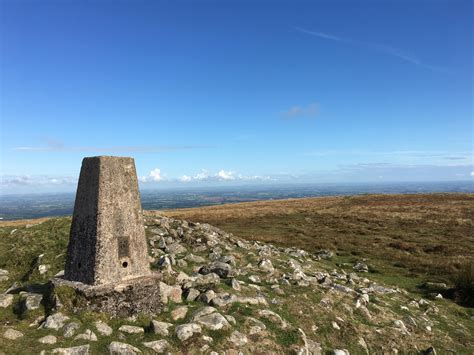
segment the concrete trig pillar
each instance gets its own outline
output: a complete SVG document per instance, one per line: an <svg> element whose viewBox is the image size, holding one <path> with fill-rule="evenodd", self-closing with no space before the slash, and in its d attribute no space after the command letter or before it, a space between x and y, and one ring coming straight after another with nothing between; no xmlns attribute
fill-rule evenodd
<svg viewBox="0 0 474 355"><path fill-rule="evenodd" d="M81 170L76 197L65 268L65 279L91 285L105 285L144 276L150 275L147 247L135 166L133 158L105 156L83 158Z"/></svg>

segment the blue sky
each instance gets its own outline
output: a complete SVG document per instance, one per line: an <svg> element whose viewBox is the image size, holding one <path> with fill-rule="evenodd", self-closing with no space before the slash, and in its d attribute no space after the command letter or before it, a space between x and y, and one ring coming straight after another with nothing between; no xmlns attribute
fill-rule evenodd
<svg viewBox="0 0 474 355"><path fill-rule="evenodd" d="M472 73L473 33L473 3L468 1L197 1L1 1L1 192L74 190L82 158L95 155L134 156L142 187L190 186L239 183L466 180L473 177Z"/></svg>

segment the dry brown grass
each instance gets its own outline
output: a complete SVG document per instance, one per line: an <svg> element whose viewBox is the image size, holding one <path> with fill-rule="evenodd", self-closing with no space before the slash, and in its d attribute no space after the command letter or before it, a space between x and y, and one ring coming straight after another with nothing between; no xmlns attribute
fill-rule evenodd
<svg viewBox="0 0 474 355"><path fill-rule="evenodd" d="M9 221L0 221L0 228L3 227L16 227L28 225L34 225L42 223L52 218L50 217L42 217L44 218L30 219L15 220Z"/></svg>
<svg viewBox="0 0 474 355"><path fill-rule="evenodd" d="M165 215L201 222L209 223L246 239L270 242L283 246L297 246L309 250L328 249L337 250L339 255L368 258L377 268L392 268L392 272L412 276L431 278L452 282L452 274L458 272L462 265L474 260L474 194L418 194L416 195L363 195L347 197L330 197L253 202L198 208L163 211Z"/></svg>

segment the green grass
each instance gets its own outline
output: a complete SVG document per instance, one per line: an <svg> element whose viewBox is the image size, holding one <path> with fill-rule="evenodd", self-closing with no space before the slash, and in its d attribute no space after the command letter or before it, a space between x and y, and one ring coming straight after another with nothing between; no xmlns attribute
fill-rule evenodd
<svg viewBox="0 0 474 355"><path fill-rule="evenodd" d="M0 268L9 270L9 276L11 280L17 280L18 286L35 284L42 285L59 271L64 269L65 255L69 236L70 222L70 218L59 218L55 219L51 219L38 225L30 227L6 227L0 228ZM45 274L41 275L38 270L39 264L45 264L51 266ZM11 281L4 281L0 283L0 289L6 289L11 285ZM38 255L44 254L40 261Z"/></svg>

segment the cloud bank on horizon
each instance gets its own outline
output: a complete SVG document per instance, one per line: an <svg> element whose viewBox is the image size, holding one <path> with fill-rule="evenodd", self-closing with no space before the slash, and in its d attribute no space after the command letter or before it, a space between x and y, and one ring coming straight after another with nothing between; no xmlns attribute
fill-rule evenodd
<svg viewBox="0 0 474 355"><path fill-rule="evenodd" d="M340 165L337 169L322 171L282 172L275 174L263 176L259 175L245 175L232 171L220 170L213 173L204 169L193 175L183 175L176 177L169 177L158 168L154 168L145 176L139 176L140 187L145 189L156 188L190 187L210 186L273 185L293 183L338 183L342 184L368 182L389 182L470 181L474 182L474 164L452 164L446 165L424 164L358 163L353 164ZM77 185L78 177L72 176L20 175L1 175L0 180L0 195L16 193L59 192L74 192Z"/></svg>

